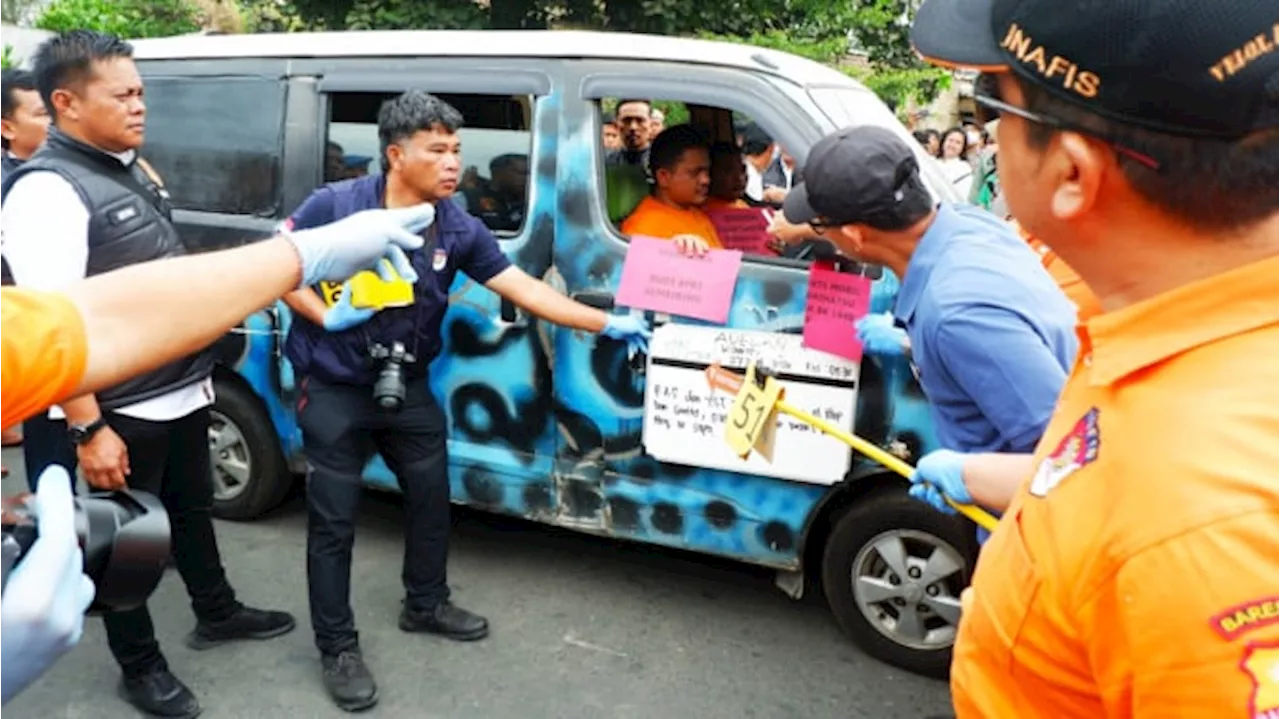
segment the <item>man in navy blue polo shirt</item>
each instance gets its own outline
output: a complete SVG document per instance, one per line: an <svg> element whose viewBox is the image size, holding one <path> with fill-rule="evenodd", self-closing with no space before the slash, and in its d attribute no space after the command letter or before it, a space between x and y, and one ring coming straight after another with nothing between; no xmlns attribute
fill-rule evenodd
<svg viewBox="0 0 1280 719"><path fill-rule="evenodd" d="M363 467L377 450L397 476L406 501L406 547L402 578L407 595L398 625L405 631L434 633L457 640L478 640L488 635L487 620L450 603L446 575L450 506L445 416L433 398L426 377L428 365L441 349L441 322L448 303L448 291L459 270L528 311L551 322L626 342L631 351L645 348L650 333L643 321L628 315L612 315L578 303L510 264L486 226L447 199L456 191L462 166L457 131L463 120L457 110L433 95L412 91L384 103L378 115L383 173L319 187L286 222L295 230L324 224L365 209L435 203L435 222L426 232L426 246L410 255L416 275L413 305L379 311L352 306L350 286L343 287L331 307L314 289L301 289L285 299L296 314L284 349L299 379L298 420L308 461L308 576L311 619L322 661L324 684L337 705L348 712L369 708L377 702L377 687L362 658L349 600L351 559ZM401 352L414 357L403 361L404 394L398 403L387 391L388 356Z"/></svg>
<svg viewBox="0 0 1280 719"><path fill-rule="evenodd" d="M1009 225L982 209L945 203L936 207L920 178L917 163L908 144L886 129L864 126L837 131L820 141L810 153L804 169L805 181L788 195L783 209L788 222L809 224L843 253L862 261L885 265L903 280L890 321L882 316L865 318L858 330L870 352L904 352L908 344L917 377L928 399L942 449L922 458L920 467L942 466L944 475L959 475L964 452L1031 452L1043 434L1078 348L1075 308L1044 269L1036 255ZM917 482L911 494L952 513L934 486ZM948 492L957 501L983 503L983 498Z"/></svg>

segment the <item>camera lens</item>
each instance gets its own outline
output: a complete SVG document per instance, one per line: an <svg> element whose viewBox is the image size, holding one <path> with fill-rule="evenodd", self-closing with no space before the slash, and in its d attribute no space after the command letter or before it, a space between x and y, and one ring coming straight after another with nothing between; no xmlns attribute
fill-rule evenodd
<svg viewBox="0 0 1280 719"><path fill-rule="evenodd" d="M88 612L123 611L141 606L154 591L162 578L171 550L171 530L168 515L158 498L148 493L124 490L78 497L75 501L75 524L79 543L83 553L85 572L94 583L97 593ZM17 544L17 556L12 565L19 565L38 536L38 524L30 505L35 495L27 495L13 499L6 516L3 529L7 545Z"/></svg>
<svg viewBox="0 0 1280 719"><path fill-rule="evenodd" d="M388 361L380 371L373 390L375 401L381 409L394 412L400 409L405 397L406 391L402 367L399 363Z"/></svg>

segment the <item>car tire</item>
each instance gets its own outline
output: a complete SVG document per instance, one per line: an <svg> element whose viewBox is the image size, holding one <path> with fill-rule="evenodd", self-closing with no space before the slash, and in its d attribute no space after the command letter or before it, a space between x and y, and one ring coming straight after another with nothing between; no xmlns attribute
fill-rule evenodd
<svg viewBox="0 0 1280 719"><path fill-rule="evenodd" d="M233 520L249 520L259 517L279 504L290 488L292 479L287 469L274 427L259 398L245 385L233 380L214 380L216 400L210 411L210 457L214 489L213 514L219 518Z"/></svg>
<svg viewBox="0 0 1280 719"><path fill-rule="evenodd" d="M900 487L879 491L850 506L835 522L822 554L823 589L830 609L843 632L869 655L886 663L927 677L947 678L959 613L959 593L968 585L977 553L975 527L960 517L944 514L909 496Z"/></svg>

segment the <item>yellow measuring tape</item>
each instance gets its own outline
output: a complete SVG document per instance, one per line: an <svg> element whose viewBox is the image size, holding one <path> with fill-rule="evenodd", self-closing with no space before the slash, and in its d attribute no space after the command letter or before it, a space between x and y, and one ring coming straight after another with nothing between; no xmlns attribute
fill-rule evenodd
<svg viewBox="0 0 1280 719"><path fill-rule="evenodd" d="M744 458L764 430L759 409L752 415L753 406L772 401L772 409L795 418L848 445L855 450L909 480L914 472L914 467L865 439L845 431L820 418L796 408L785 401L783 393L772 377L766 378L763 388L754 382L747 382L743 375L713 364L706 369L707 382L712 389L728 392L736 397L726 437L732 447ZM947 504L985 529L993 531L998 523L997 518L976 506L957 503L943 495ZM740 414L745 418L743 422L734 425L734 414ZM755 365L748 366L748 375L754 380ZM765 412L762 416L766 417L771 413Z"/></svg>

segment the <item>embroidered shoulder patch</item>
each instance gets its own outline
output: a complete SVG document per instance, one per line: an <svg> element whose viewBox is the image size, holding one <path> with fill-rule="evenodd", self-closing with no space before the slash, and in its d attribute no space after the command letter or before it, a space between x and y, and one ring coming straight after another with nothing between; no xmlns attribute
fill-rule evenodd
<svg viewBox="0 0 1280 719"><path fill-rule="evenodd" d="M1239 666L1252 680L1251 691L1247 715L1248 719L1277 719L1280 715L1280 646L1275 642L1249 643Z"/></svg>
<svg viewBox="0 0 1280 719"><path fill-rule="evenodd" d="M1043 497L1067 477L1079 469L1096 460L1099 451L1098 408L1091 409L1076 423L1071 431L1059 443L1054 451L1042 460L1033 479L1029 490L1032 495Z"/></svg>
<svg viewBox="0 0 1280 719"><path fill-rule="evenodd" d="M1210 621L1212 627L1224 639L1230 641L1247 632L1275 624L1280 620L1280 597L1272 596L1243 603L1229 608L1213 616Z"/></svg>

